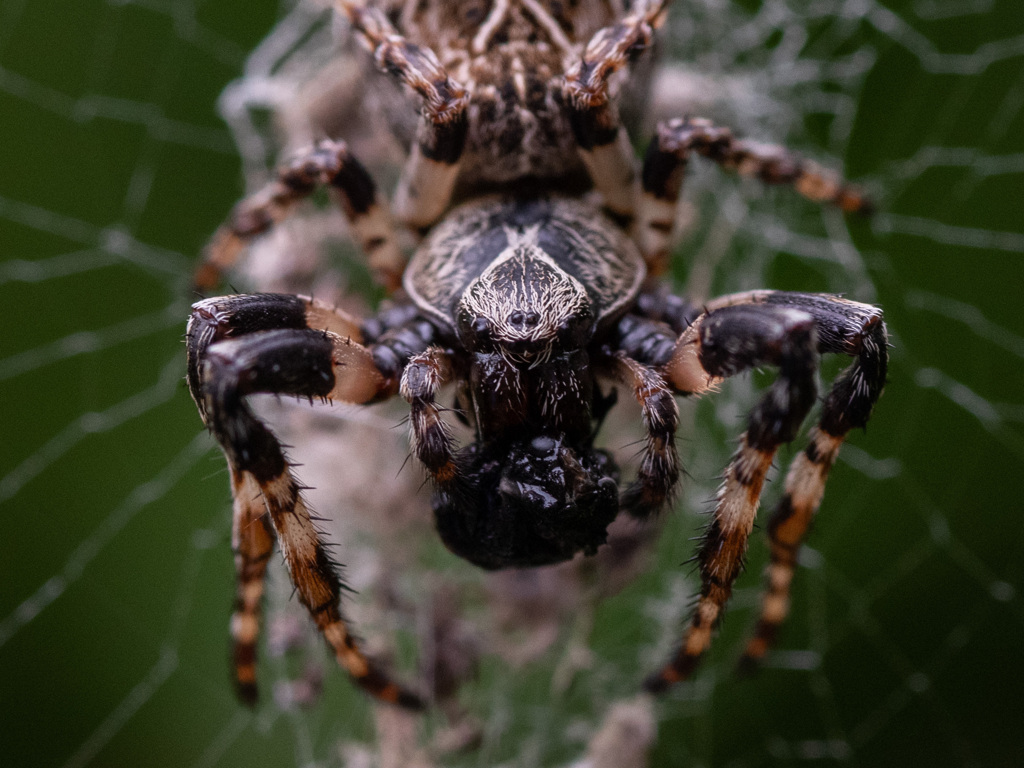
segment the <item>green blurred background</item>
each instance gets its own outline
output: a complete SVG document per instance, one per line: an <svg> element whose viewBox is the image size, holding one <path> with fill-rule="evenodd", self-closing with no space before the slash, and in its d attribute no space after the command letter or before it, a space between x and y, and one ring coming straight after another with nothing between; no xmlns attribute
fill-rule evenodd
<svg viewBox="0 0 1024 768"><path fill-rule="evenodd" d="M1018 766L1023 764L1024 525L1019 497L1024 464L1024 19L1019 0L904 0L848 2L676 2L668 56L709 75L772 75L771 109L746 121L739 101L737 124L843 168L878 197L881 213L869 222L851 222L788 196L699 171L691 195L701 214L681 248L679 278L717 293L759 286L840 292L884 306L893 339L891 379L867 434L854 436L832 478L798 578L793 614L769 667L750 681L729 673L753 616L764 546L758 541L719 640L696 679L658 704L657 766L861 765ZM337 671L328 672L324 696L308 711L280 711L269 697L251 714L234 701L226 672L226 621L232 587L226 476L182 384L188 274L197 253L243 189L237 150L215 109L219 93L243 72L248 53L292 7L276 0L1 0L0 5L0 423L0 763L7 766L161 766L342 765L339 744L373 738L372 710ZM551 704L546 687L557 653L515 674L492 660L466 694L466 705L485 726L485 748L444 761L462 765L562 765L575 759L611 697L624 696L667 649L668 637L650 620L651 606L670 601L691 544L698 518L750 398L749 381L696 408L697 429L679 444L693 482L660 541L651 570L597 610L590 646L602 678Z"/></svg>

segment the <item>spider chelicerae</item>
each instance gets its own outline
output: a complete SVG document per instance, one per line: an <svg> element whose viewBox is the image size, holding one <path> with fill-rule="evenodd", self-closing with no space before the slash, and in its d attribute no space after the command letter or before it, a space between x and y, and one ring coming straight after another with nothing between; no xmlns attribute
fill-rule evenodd
<svg viewBox="0 0 1024 768"><path fill-rule="evenodd" d="M255 659L266 565L277 540L299 597L351 679L380 700L416 708L422 697L396 683L364 654L341 611L341 584L280 443L246 403L252 393L271 393L366 404L400 395L409 403L413 453L430 475L437 532L451 551L486 569L538 566L596 552L617 514L647 519L668 505L679 480L676 396L702 396L725 378L760 365L778 368L777 378L753 409L718 492L715 509L696 557L702 584L699 599L675 656L645 682L655 692L689 676L708 645L742 564L766 475L779 446L794 439L817 396L819 356L830 352L854 358L827 390L820 419L786 475L784 493L768 525L771 554L760 618L744 658L761 659L785 615L798 547L821 500L827 475L849 430L865 425L887 377L886 333L879 309L835 296L762 290L729 295L696 304L670 294L661 280L669 265L671 237L687 163L694 153L736 173L791 187L810 200L862 214L870 205L856 188L780 147L743 141L705 119L683 118L660 122L639 171L619 108L622 92L643 92L642 62L669 3L638 0L625 13L613 2L562 3L522 0L395 2L378 6L338 0L337 11L420 115L402 176L390 206L344 140L321 140L280 169L275 180L240 203L213 240L195 277L198 290L214 289L246 244L288 216L296 204L323 186L332 190L375 277L392 297L374 317L363 320L312 298L281 293L215 297L195 303L187 329L188 383L201 415L227 456L234 502L233 538L238 584L233 623L235 681L243 701L256 701ZM612 456L594 445L595 436L614 399L606 382L624 387L640 404L646 436L635 480L624 485ZM449 383L454 388L455 413L476 435L471 444L458 448L436 398ZM408 263L399 246L392 216L422 239Z"/></svg>

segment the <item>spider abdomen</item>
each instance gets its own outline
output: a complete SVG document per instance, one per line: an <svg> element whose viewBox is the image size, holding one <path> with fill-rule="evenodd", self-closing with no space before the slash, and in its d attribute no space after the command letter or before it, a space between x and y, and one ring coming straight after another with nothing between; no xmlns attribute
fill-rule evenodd
<svg viewBox="0 0 1024 768"><path fill-rule="evenodd" d="M600 450L572 448L561 439L542 436L527 440L489 444L475 443L462 450L460 457L467 483L454 491L437 491L433 503L437 529L446 546L457 555L488 570L545 565L569 560L580 551L591 555L607 538L607 528L618 513L618 470L609 455Z"/></svg>

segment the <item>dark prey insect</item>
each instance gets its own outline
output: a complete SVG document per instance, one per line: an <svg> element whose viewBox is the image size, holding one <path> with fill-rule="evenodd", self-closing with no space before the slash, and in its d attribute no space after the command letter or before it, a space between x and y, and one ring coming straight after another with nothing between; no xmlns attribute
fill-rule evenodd
<svg viewBox="0 0 1024 768"><path fill-rule="evenodd" d="M734 139L727 129L690 117L660 123L639 171L619 112L620 94L644 92L640 62L665 14L667 2L639 0L624 14L612 0L569 3L539 0L419 1L368 6L341 0L336 5L376 63L419 107L419 120L401 179L390 206L343 140L323 140L280 169L274 182L240 203L215 237L195 278L199 289L213 289L247 243L286 217L296 204L322 186L332 191L377 278L393 295L376 316L364 321L303 295L259 294L217 297L195 303L187 331L188 383L202 417L227 456L232 486L238 592L232 623L236 687L245 702L256 700L255 657L264 574L276 538L301 601L353 681L381 700L416 707L420 697L396 684L364 655L340 609L341 587L280 443L246 404L254 392L368 404L400 394L410 405L413 453L431 477L436 528L450 550L485 569L536 566L596 552L618 513L645 518L667 506L679 479L676 395L701 396L725 378L755 367L774 367L778 377L753 409L725 474L697 559L702 586L698 603L675 656L646 682L655 691L688 677L704 652L741 568L766 474L780 445L792 441L816 399L819 356L838 353L854 359L826 393L820 419L786 476L783 495L767 527L772 550L760 620L746 653L750 661L762 657L786 612L797 551L821 499L827 475L849 430L865 425L886 380L886 333L880 309L831 295L756 290L692 304L671 294L658 281L667 269L677 201L692 155L856 214L869 206L857 189L783 148ZM623 486L613 458L593 442L612 400L609 382L632 394L641 408L646 437L635 479ZM456 446L437 399L440 388L453 384L457 413L475 432L474 443ZM391 216L423 237L408 265L397 244Z"/></svg>

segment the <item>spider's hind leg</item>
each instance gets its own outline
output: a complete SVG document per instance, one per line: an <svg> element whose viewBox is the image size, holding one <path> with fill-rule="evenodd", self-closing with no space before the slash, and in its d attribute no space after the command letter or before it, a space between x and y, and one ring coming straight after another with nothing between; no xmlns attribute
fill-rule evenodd
<svg viewBox="0 0 1024 768"><path fill-rule="evenodd" d="M607 212L625 226L631 224L635 211L637 191L635 156L626 130L622 127L618 111L613 99L612 79L650 46L655 29L663 21L666 2L662 0L642 0L634 4L633 10L619 22L599 30L588 43L579 60L567 68L562 92L568 115L581 157L596 188L602 195Z"/></svg>
<svg viewBox="0 0 1024 768"><path fill-rule="evenodd" d="M731 131L702 118L671 119L659 123L644 158L642 174L642 196L639 207L637 237L650 273L657 275L667 271L677 204L690 154L695 153L743 176L756 177L765 184L790 186L810 201L831 204L848 213L871 213L872 205L860 189L844 181L836 174L782 147L734 138Z"/></svg>
<svg viewBox="0 0 1024 768"><path fill-rule="evenodd" d="M308 318L333 313L333 326L340 331L355 324L353 319L298 296L256 295L215 298L195 304L187 335L189 388L204 420L225 453L231 470L239 595L231 626L235 642L236 685L244 701L252 703L256 695L254 660L265 567L275 532L298 595L340 662L356 683L380 700L412 708L420 705L420 698L395 684L364 655L339 609L342 586L277 437L255 416L245 399L253 393L273 393L362 403L388 396L397 388L392 376L378 368L371 351L339 333L309 327Z"/></svg>
<svg viewBox="0 0 1024 768"><path fill-rule="evenodd" d="M378 196L374 182L364 166L351 154L343 141L323 140L299 154L279 169L274 180L236 205L227 222L220 227L206 248L203 261L194 274L194 287L202 293L217 287L224 272L233 266L246 245L291 215L297 204L324 185L334 191L352 229L353 236L360 246L377 281L391 292L399 287L405 262L398 246L387 203Z"/></svg>
<svg viewBox="0 0 1024 768"><path fill-rule="evenodd" d="M359 38L372 53L379 68L418 94L424 101L417 134L394 198L394 210L400 220L414 229L424 229L436 222L449 206L457 177L469 127L468 115L469 95L463 86L451 78L432 50L409 41L399 34L381 9L349 0L336 0L336 6L347 18Z"/></svg>

